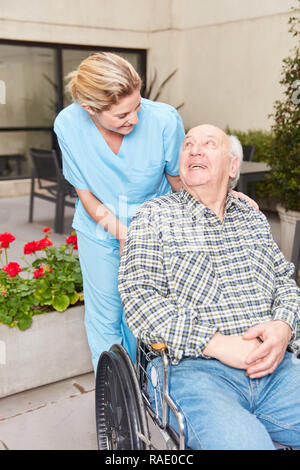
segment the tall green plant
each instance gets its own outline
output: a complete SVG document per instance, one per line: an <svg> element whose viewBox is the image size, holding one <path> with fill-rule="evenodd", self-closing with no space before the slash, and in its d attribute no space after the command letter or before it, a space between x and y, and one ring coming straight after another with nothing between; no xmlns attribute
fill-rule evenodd
<svg viewBox="0 0 300 470"><path fill-rule="evenodd" d="M294 16L289 19L289 23L291 26L289 30L298 41L296 46L289 57L285 58L283 62L281 85L285 88L282 100L275 101L274 106L274 123L272 126L273 137L268 161L270 165L271 169L270 181L273 193L287 210L300 211L300 52L299 48L300 30L300 26L299 9L297 9Z"/></svg>
<svg viewBox="0 0 300 470"><path fill-rule="evenodd" d="M172 78L177 72L178 69L173 70L163 81L158 87L158 91L152 97L154 86L156 85L157 77L157 71L158 70L154 69L154 74L150 82L149 87L145 90L144 95L145 98L150 99L153 101L157 101L159 98L163 90L166 85ZM183 105L184 107L184 103L179 104L181 105L175 106L178 111Z"/></svg>

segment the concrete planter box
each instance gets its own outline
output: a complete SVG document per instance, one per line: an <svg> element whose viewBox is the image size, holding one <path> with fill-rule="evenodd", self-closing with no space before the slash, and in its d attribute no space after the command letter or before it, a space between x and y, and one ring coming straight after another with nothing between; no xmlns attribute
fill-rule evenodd
<svg viewBox="0 0 300 470"><path fill-rule="evenodd" d="M296 221L300 219L300 212L296 211L286 211L281 205L277 205L277 210L279 215L280 221L280 235L281 245L280 247L287 260L290 261L291 259L292 250L295 232Z"/></svg>
<svg viewBox="0 0 300 470"><path fill-rule="evenodd" d="M0 324L0 397L6 396L26 390L89 372L93 370L84 324L84 306L80 305L70 308L64 312L51 312L34 317L30 328L22 332L16 327L10 328L6 325Z"/></svg>

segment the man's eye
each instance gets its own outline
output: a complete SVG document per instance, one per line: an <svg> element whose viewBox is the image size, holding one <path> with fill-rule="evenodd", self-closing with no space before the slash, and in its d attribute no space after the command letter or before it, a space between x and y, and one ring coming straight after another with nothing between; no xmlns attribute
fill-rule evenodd
<svg viewBox="0 0 300 470"><path fill-rule="evenodd" d="M120 119L124 119L126 116L126 115L122 115L117 117Z"/></svg>
<svg viewBox="0 0 300 470"><path fill-rule="evenodd" d="M206 144L210 144L215 145L215 142L211 140L210 140L206 142L208 143Z"/></svg>

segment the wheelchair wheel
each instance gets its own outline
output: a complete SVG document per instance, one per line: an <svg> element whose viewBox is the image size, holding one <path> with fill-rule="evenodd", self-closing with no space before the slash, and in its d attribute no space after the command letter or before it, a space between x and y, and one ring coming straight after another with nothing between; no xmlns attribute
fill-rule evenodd
<svg viewBox="0 0 300 470"><path fill-rule="evenodd" d="M109 352L102 353L98 363L96 379L96 420L98 440L98 446L100 450L144 450L148 447L139 435L143 435L147 441L149 439L146 415L141 394L133 365L129 356L123 347L119 345L113 345Z"/></svg>

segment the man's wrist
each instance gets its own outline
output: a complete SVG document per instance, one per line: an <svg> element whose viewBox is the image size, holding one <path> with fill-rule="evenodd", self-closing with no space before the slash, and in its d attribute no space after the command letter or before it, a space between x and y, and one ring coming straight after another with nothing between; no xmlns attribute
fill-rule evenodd
<svg viewBox="0 0 300 470"><path fill-rule="evenodd" d="M273 313L272 320L275 321L280 321L285 324L289 326L291 330L291 339L294 337L296 329L297 320L297 316L293 311L282 308L277 308Z"/></svg>
<svg viewBox="0 0 300 470"><path fill-rule="evenodd" d="M293 339L294 335L294 332L290 324L283 320L279 319L275 319L272 321L276 322L281 323L283 328L285 328L287 335L288 339L289 337L288 342L289 342Z"/></svg>
<svg viewBox="0 0 300 470"><path fill-rule="evenodd" d="M224 343L224 338L227 338L222 334L218 332L216 332L212 337L206 346L203 352L204 355L211 358L218 359L220 354L220 352Z"/></svg>

